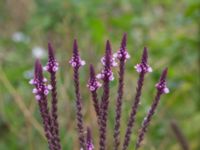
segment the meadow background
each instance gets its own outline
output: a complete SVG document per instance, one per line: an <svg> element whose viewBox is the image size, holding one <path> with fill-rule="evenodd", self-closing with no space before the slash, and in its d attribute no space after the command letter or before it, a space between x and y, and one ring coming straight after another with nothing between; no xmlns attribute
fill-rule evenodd
<svg viewBox="0 0 200 150"><path fill-rule="evenodd" d="M60 65L58 76L59 119L62 145L64 150L78 150L78 144L76 132L74 90L72 78L72 69L68 63L72 53L72 43L74 38L78 39L79 48L81 56L87 63L87 65L80 70L81 80L81 91L83 99L83 109L85 125L89 125L92 129L95 145L98 145L97 127L95 115L90 96L86 85L88 78L88 64L92 63L96 67L96 72L100 72L101 66L100 59L104 53L106 39L111 41L113 52L118 50L123 33L126 32L128 36L127 50L131 55L131 59L127 61L125 81L125 91L123 107L122 136L123 138L127 121L134 95L138 75L134 69L133 66L140 61L140 57L144 46L149 47L149 63L152 67L154 71L146 77L142 100L137 117L137 122L132 135L131 145L128 149L133 149L138 129L141 124L143 118L150 105L155 94L155 85L163 68L169 66L168 85L171 92L161 98L161 102L147 134L141 150L181 150L179 143L175 137L170 125L171 121L174 119L187 140L191 150L200 150L200 97L199 93L200 89L200 73L199 68L200 64L200 2L197 0L167 0L163 1L155 0L150 1L132 0L70 0L66 1L62 0L0 0L0 150L47 150L47 144L44 137L42 125L37 104L32 93L32 86L27 83L33 75L33 66L35 57L39 57L42 61L44 66L47 60L47 42L51 41L56 51L56 55ZM117 84L117 79L111 85L111 96L109 110L108 133L108 150L112 149L112 141L115 103ZM117 67L114 71L117 78Z"/></svg>

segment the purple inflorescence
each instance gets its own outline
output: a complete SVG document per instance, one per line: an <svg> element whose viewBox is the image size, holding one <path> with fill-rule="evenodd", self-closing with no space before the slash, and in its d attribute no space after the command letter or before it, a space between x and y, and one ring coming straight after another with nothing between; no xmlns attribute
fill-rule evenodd
<svg viewBox="0 0 200 150"><path fill-rule="evenodd" d="M106 43L106 49L104 57L100 58L103 65L102 69L99 74L95 75L95 70L92 64L90 66L90 75L87 86L91 94L94 107L97 117L97 123L99 127L99 150L105 150L109 147L107 141L107 123L109 114L110 89L111 91L110 82L115 79L111 68L118 66L119 67L118 76L118 86L116 102L114 132L113 136L114 140L114 144L113 149L116 150L122 149L123 150L127 150L130 143L135 122L136 122L136 116L141 99L145 76L148 73L152 72L152 68L148 64L148 52L146 47L144 48L141 60L142 61L134 66L139 75L136 87L136 91L126 129L122 147L120 146L121 138L120 134L121 122L122 107L124 91L124 82L125 66L126 62L130 57L126 47L127 37L126 33L122 37L121 45L117 52L113 54L109 40ZM59 128L57 110L57 101L58 103L57 95L56 76L59 66L54 54L54 50L49 42L48 45L48 53L49 55L47 64L43 68L38 58L35 63L35 69L34 78L29 81L29 83L35 86L32 91L38 103L43 123L44 131L50 150L62 150L59 135ZM84 116L82 112L82 100L79 76L79 69L86 64L84 60L81 59L78 49L77 41L75 38L73 46L73 54L69 62L73 69L74 89L76 100L75 99L76 109L76 125L77 127L80 150L94 150L94 145L90 129L87 127L87 135L83 120ZM151 121L153 116L160 101L161 96L170 92L167 86L166 80L167 72L167 68L163 70L159 82L155 85L157 92L153 102L144 119L138 134L135 148L136 150L140 147ZM50 85L47 80L43 75L43 70L47 71L50 75ZM48 94L51 90L51 108L48 107ZM101 99L98 98L98 90L102 85L102 92ZM102 84L97 80L101 79Z"/></svg>
<svg viewBox="0 0 200 150"><path fill-rule="evenodd" d="M166 67L163 71L159 81L157 85L156 83L157 91L157 93L150 108L147 113L146 117L144 118L140 131L139 129L139 133L138 135L135 149L137 150L140 146L144 138L144 136L147 131L147 129L150 123L152 118L155 113L157 107L160 101L161 95L165 93L168 93L169 91L169 90L166 86L166 78L168 69Z"/></svg>
<svg viewBox="0 0 200 150"><path fill-rule="evenodd" d="M118 65L114 57L114 56L110 58L110 63L111 67L115 67L118 66ZM103 65L104 67L106 65L105 58L105 56L101 58L101 62Z"/></svg>
<svg viewBox="0 0 200 150"><path fill-rule="evenodd" d="M142 71L146 73L148 72L152 72L152 69L149 65L145 64L138 64L134 67L138 73L141 73Z"/></svg>
<svg viewBox="0 0 200 150"><path fill-rule="evenodd" d="M165 93L165 94L169 93L169 90L166 83L165 78L166 77L162 77L158 83L156 85L157 90L161 92L161 93ZM166 72L162 73L165 75L162 76L167 76L164 74Z"/></svg>
<svg viewBox="0 0 200 150"><path fill-rule="evenodd" d="M97 77L99 79L105 79L103 78L108 77L109 80L112 81L114 80L114 76L112 70L103 69L101 72L102 73L97 74L96 78Z"/></svg>
<svg viewBox="0 0 200 150"><path fill-rule="evenodd" d="M117 61L116 63L114 56L113 58L110 46L109 41L107 41L107 45L106 46L108 50L106 55L103 57L102 57L101 61L104 67L101 72L102 73L100 73L96 75L97 79L107 80L108 79L109 81L113 81L114 80L114 76L112 71L111 68L112 67L114 67L118 66Z"/></svg>
<svg viewBox="0 0 200 150"><path fill-rule="evenodd" d="M50 89L51 91L52 87L50 84L47 84L47 79L45 78L43 78L42 83L39 79L35 78L33 80L32 78L29 82L30 84L35 85L35 87L32 91L33 94L34 92L36 100L41 100L41 95L48 95Z"/></svg>
<svg viewBox="0 0 200 150"><path fill-rule="evenodd" d="M156 84L156 88L161 91L163 91L161 92L166 94L169 93L169 90L166 85L166 82L162 83L158 83Z"/></svg>
<svg viewBox="0 0 200 150"><path fill-rule="evenodd" d="M164 70L159 82L155 85L158 91L159 91L163 94L164 92L166 94L170 92L166 84L166 79L167 69Z"/></svg>
<svg viewBox="0 0 200 150"><path fill-rule="evenodd" d="M50 73L57 72L57 71L59 67L59 65L54 56L53 48L52 47L50 43L48 43L49 57L49 59L46 65L46 66L43 67L44 70L50 72Z"/></svg>
<svg viewBox="0 0 200 150"><path fill-rule="evenodd" d="M96 91L98 88L102 86L102 84L101 83L97 81L96 77L93 77L89 79L87 86L88 87L90 91Z"/></svg>
<svg viewBox="0 0 200 150"><path fill-rule="evenodd" d="M74 43L73 55L70 61L68 62L73 66L71 67L76 68L77 67L78 68L85 65L87 63L85 61L81 59L78 53L78 48L76 39L75 38Z"/></svg>
<svg viewBox="0 0 200 150"><path fill-rule="evenodd" d="M145 73L152 72L152 68L147 64L147 60L148 56L147 52L147 48L145 46L143 53L142 59L140 64L138 64L134 67L138 73Z"/></svg>
<svg viewBox="0 0 200 150"><path fill-rule="evenodd" d="M71 60L69 62L72 66L73 67L77 67L84 66L86 64L84 60L81 60L80 56L78 57L76 57L72 56Z"/></svg>
<svg viewBox="0 0 200 150"><path fill-rule="evenodd" d="M126 63L126 60L130 58L130 56L128 52L127 53L126 44L126 34L123 35L125 36L123 36L120 49L115 53L114 52L113 57L118 59L119 60L125 61Z"/></svg>

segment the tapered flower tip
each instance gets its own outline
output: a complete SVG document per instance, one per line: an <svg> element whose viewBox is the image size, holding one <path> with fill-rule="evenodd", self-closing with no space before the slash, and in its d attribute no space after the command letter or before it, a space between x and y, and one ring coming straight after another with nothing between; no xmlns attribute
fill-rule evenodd
<svg viewBox="0 0 200 150"><path fill-rule="evenodd" d="M101 83L96 80L96 77L94 68L92 64L90 64L90 78L88 82L87 87L88 87L90 91L94 91L98 89L100 86L101 88Z"/></svg>
<svg viewBox="0 0 200 150"><path fill-rule="evenodd" d="M43 73L42 66L39 59L36 59L35 64L35 79L37 79L41 81L43 80Z"/></svg>
<svg viewBox="0 0 200 150"><path fill-rule="evenodd" d="M143 72L145 73L152 72L152 68L147 64L148 55L148 51L146 47L144 47L143 54L142 53L141 63L136 65L135 67L136 71L140 73Z"/></svg>
<svg viewBox="0 0 200 150"><path fill-rule="evenodd" d="M73 50L74 56L78 56L78 48L77 39L74 39L73 48Z"/></svg>
<svg viewBox="0 0 200 150"><path fill-rule="evenodd" d="M77 40L75 38L73 46L73 55L69 62L72 66L74 68L78 68L86 64L84 60L81 59L79 55L78 50Z"/></svg>
<svg viewBox="0 0 200 150"><path fill-rule="evenodd" d="M92 64L90 64L90 78L93 79L95 78L95 72L94 68Z"/></svg>
<svg viewBox="0 0 200 150"><path fill-rule="evenodd" d="M49 58L54 58L54 50L51 43L49 41L48 44L48 50Z"/></svg>
<svg viewBox="0 0 200 150"><path fill-rule="evenodd" d="M105 66L110 67L110 61L112 53L111 50L111 46L109 40L107 40L106 45L105 59Z"/></svg>
<svg viewBox="0 0 200 150"><path fill-rule="evenodd" d="M110 41L108 40L107 39L106 46L106 55L111 55L112 54L111 49Z"/></svg>
<svg viewBox="0 0 200 150"><path fill-rule="evenodd" d="M125 49L127 41L127 34L125 32L122 38L121 44L121 48Z"/></svg>
<svg viewBox="0 0 200 150"><path fill-rule="evenodd" d="M166 80L167 75L168 71L168 68L165 68L162 73L160 78L160 82L165 82Z"/></svg>
<svg viewBox="0 0 200 150"><path fill-rule="evenodd" d="M160 79L158 83L156 85L157 90L163 94L164 92L165 94L169 93L169 90L166 84L166 79L168 70L169 69L165 68L162 73L160 77Z"/></svg>
<svg viewBox="0 0 200 150"><path fill-rule="evenodd" d="M142 53L142 58L141 62L144 64L147 64L148 55L148 51L146 47L144 47L143 54Z"/></svg>

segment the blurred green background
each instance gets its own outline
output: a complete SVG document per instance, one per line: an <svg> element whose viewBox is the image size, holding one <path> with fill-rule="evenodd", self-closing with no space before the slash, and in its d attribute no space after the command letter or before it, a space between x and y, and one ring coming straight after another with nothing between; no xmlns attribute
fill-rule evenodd
<svg viewBox="0 0 200 150"><path fill-rule="evenodd" d="M59 119L62 145L64 150L78 149L78 143L76 131L74 93L74 89L72 79L72 69L68 63L71 56L73 38L77 38L82 59L86 60L87 65L80 70L81 80L81 91L83 99L83 103L84 123L92 128L96 150L98 146L98 133L97 129L96 118L89 93L86 85L88 78L88 64L93 63L98 73L101 68L100 59L104 53L105 42L108 38L111 42L113 51L117 51L120 45L120 40L125 31L128 36L128 42L127 49L131 55L131 59L127 61L125 81L125 91L123 107L122 134L123 139L127 121L135 91L138 74L134 70L133 66L138 63L144 46L149 47L149 63L152 67L154 71L146 77L142 100L137 117L136 124L129 149L133 149L138 130L155 94L155 85L163 68L169 66L168 85L171 92L163 96L161 102L152 122L148 132L145 137L144 144L141 149L146 150L181 150L180 145L175 136L170 126L170 121L175 120L181 131L185 137L189 145L191 150L200 150L200 97L199 93L200 89L199 53L200 47L200 1L196 0L167 0L163 1L155 0L150 1L132 0L90 0L86 1L80 0L0 0L0 150L43 150L47 149L47 143L43 135L42 124L37 104L32 93L32 87L27 83L33 75L33 66L35 57L39 57L45 65L47 58L47 42L51 41L56 49L56 55L60 65L58 76ZM115 101L116 97L117 80L111 83L111 96L109 110L108 133L108 150L112 149L113 135ZM117 68L114 69L116 80L117 78Z"/></svg>

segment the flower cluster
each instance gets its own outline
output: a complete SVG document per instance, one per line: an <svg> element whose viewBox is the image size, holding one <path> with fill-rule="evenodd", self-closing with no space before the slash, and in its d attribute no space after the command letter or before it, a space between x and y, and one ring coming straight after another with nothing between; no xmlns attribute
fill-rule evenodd
<svg viewBox="0 0 200 150"><path fill-rule="evenodd" d="M166 82L164 82L162 83L160 82L156 84L156 88L163 93L167 94L168 92L169 94L169 90L167 86L166 87Z"/></svg>
<svg viewBox="0 0 200 150"><path fill-rule="evenodd" d="M131 140L133 130L136 120L138 109L140 105L145 77L146 73L152 72L152 68L148 64L148 51L146 47L144 48L141 60L141 62L134 67L138 73L138 79L136 87L136 92L133 101L126 129L125 135L123 139L123 143L121 143L121 133L120 135L121 126L120 122L121 120L123 97L124 90L125 66L127 60L130 56L126 48L126 35L125 33L122 39L121 46L116 53L112 54L111 46L109 41L107 41L106 46L105 55L101 59L103 67L99 74L95 75L95 70L92 64L90 66L90 75L87 86L91 94L95 112L96 110L97 123L99 127L99 150L106 150L107 132L107 124L109 112L109 105L111 96L110 93L111 88L110 81L114 80L114 75L112 71L112 67L118 66L118 87L116 101L114 132L113 136L114 145L113 149L118 150L122 145L122 150L127 150ZM42 70L42 66L39 60L36 60L34 78L28 82L36 87L32 90L39 105L41 116L43 120L43 126L50 150L62 150L59 135L59 127L57 119L57 101L56 74L59 65L55 57L53 49L49 43L48 47L49 53L49 57L46 65ZM81 59L78 49L77 41L75 38L73 46L73 54L69 62L73 69L74 90L76 99L74 103L76 104L76 121L80 150L94 150L93 140L91 134L90 127L86 129L83 121L84 115L82 112L83 100L81 95L79 67L86 65L85 61ZM152 118L160 101L161 95L168 93L170 92L166 84L167 68L161 74L159 82L155 86L157 91L149 110L141 126L137 137L136 150L140 147ZM47 80L43 75L43 70L49 71L50 77L50 85ZM47 95L51 89L51 99L50 110L48 101L49 97ZM98 88L102 86L102 95L99 96ZM102 85L97 79L101 79ZM87 129L87 135L84 133ZM117 59L119 63L119 66L116 61Z"/></svg>
<svg viewBox="0 0 200 150"><path fill-rule="evenodd" d="M162 94L165 93L165 94L169 93L169 90L166 84L166 81L167 69L164 70L159 82L155 85L158 91L162 93Z"/></svg>
<svg viewBox="0 0 200 150"><path fill-rule="evenodd" d="M84 60L81 60L80 56L76 57L72 56L71 60L68 62L73 66L71 67L75 67L73 68L83 66L86 64Z"/></svg>
<svg viewBox="0 0 200 150"><path fill-rule="evenodd" d="M119 52L114 53L113 56L113 57L118 59L121 60L125 60L125 61L130 58L130 55L129 54L125 49L121 48L117 51Z"/></svg>
<svg viewBox="0 0 200 150"><path fill-rule="evenodd" d="M57 72L58 68L59 65L54 56L54 51L50 43L48 43L48 50L49 58L47 63L45 67L43 67L44 70L50 72L48 73L53 73Z"/></svg>
<svg viewBox="0 0 200 150"><path fill-rule="evenodd" d="M57 72L57 71L59 67L57 66L59 66L58 62L54 59L49 59L49 61L48 61L46 66L43 67L44 70L50 72Z"/></svg>
<svg viewBox="0 0 200 150"><path fill-rule="evenodd" d="M152 69L149 65L141 63L142 64L138 64L134 67L138 73L145 72L145 73L152 72Z"/></svg>
<svg viewBox="0 0 200 150"><path fill-rule="evenodd" d="M41 100L41 95L48 95L50 89L51 90L52 90L52 86L49 84L47 84L47 79L45 78L43 78L42 83L40 80L36 78L35 79L31 79L29 82L30 84L35 85L35 87L32 91L33 94L34 92L36 100Z"/></svg>
<svg viewBox="0 0 200 150"><path fill-rule="evenodd" d="M134 67L138 73L145 73L152 72L152 68L147 64L148 54L147 49L145 46L144 48L142 57L141 62L142 63L138 64Z"/></svg>
<svg viewBox="0 0 200 150"><path fill-rule="evenodd" d="M74 40L73 51L73 55L69 62L72 66L74 68L78 68L85 65L87 63L85 61L81 59L79 54L78 51L78 47L76 39Z"/></svg>
<svg viewBox="0 0 200 150"><path fill-rule="evenodd" d="M96 78L97 76L97 79L104 79L106 77L111 81L115 80L114 79L114 76L112 70L108 70L104 69L100 72L102 73L97 74Z"/></svg>
<svg viewBox="0 0 200 150"><path fill-rule="evenodd" d="M96 78L97 77L99 79L106 80L104 79L108 80L107 79L110 81L114 80L114 76L111 68L112 67L118 66L117 62L116 62L114 57L112 56L112 52L111 48L110 43L108 40L106 44L106 50L105 55L106 56L102 57L101 61L104 67L101 72L102 73L97 74Z"/></svg>
<svg viewBox="0 0 200 150"><path fill-rule="evenodd" d="M130 58L130 56L126 49L126 40L127 42L126 38L126 34L123 35L125 36L123 36L120 49L115 53L113 55L114 58L116 58L121 61L125 61L126 63L126 60Z"/></svg>
<svg viewBox="0 0 200 150"><path fill-rule="evenodd" d="M90 91L94 91L98 89L98 88L102 86L102 84L95 79L97 78L90 78L90 80L88 82L87 87L88 87Z"/></svg>
<svg viewBox="0 0 200 150"><path fill-rule="evenodd" d="M115 59L114 54L113 57L110 58L110 63L111 67L115 67L118 66L118 65ZM101 59L101 63L103 64L104 67L106 64L106 62L105 57L102 57Z"/></svg>

